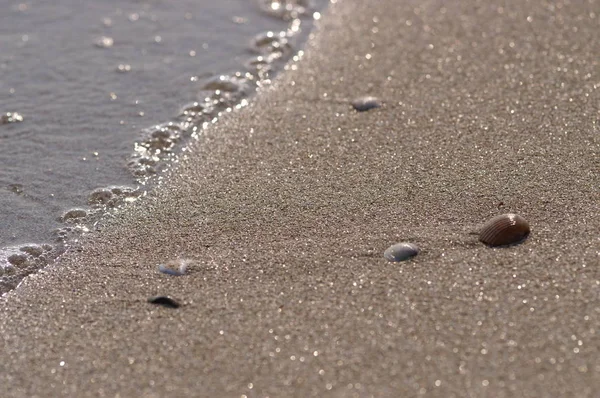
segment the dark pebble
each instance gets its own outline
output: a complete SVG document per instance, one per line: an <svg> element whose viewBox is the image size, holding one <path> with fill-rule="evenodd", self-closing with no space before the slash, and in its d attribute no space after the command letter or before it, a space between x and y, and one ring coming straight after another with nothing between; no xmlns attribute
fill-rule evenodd
<svg viewBox="0 0 600 398"><path fill-rule="evenodd" d="M180 304L175 300L167 296L156 296L148 299L148 302L157 305L161 305L170 308L179 308Z"/></svg>
<svg viewBox="0 0 600 398"><path fill-rule="evenodd" d="M372 109L381 107L381 101L374 97L367 96L365 97L361 97L354 100L351 103L355 110L360 112L367 111Z"/></svg>

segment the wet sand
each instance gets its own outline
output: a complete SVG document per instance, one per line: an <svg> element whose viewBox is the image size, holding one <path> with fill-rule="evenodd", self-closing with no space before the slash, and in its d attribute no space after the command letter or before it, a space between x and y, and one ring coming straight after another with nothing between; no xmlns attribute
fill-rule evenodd
<svg viewBox="0 0 600 398"><path fill-rule="evenodd" d="M592 397L600 388L599 331L600 327L599 108L600 43L597 2L576 1L568 6L527 4L517 0L504 1L504 8L477 1L454 3L384 0L378 3L344 0L332 7L302 60L256 97L250 107L226 116L209 129L165 185L121 214L103 231L84 240L82 251L65 256L61 263L25 280L22 286L2 299L0 318L0 397L37 396L376 397ZM472 233L492 215L517 212L531 223L532 235L522 245L494 249L482 245ZM422 253L406 263L389 263L383 257L384 249L399 240L419 244ZM184 277L159 274L157 265L178 256L196 260ZM355 113L348 102L363 94L381 97L384 107ZM177 309L152 306L147 297L168 293L183 304Z"/></svg>

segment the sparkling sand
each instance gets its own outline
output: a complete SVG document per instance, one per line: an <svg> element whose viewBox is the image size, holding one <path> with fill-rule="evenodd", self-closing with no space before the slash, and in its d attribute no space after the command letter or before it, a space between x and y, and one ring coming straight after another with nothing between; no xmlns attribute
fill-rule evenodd
<svg viewBox="0 0 600 398"><path fill-rule="evenodd" d="M340 0L328 11L301 61L255 98L250 106L226 116L210 128L164 185L130 207L102 231L85 239L82 251L65 255L60 263L30 278L0 301L0 397L185 397L594 397L600 390L600 205L600 57L600 2L579 0L568 3L510 0L495 4L487 1ZM520 213L531 225L531 236L521 245L498 248L485 247L473 233L488 218L500 213ZM412 260L395 264L383 259L384 249L399 241L414 242L422 251ZM185 276L165 275L156 267L178 257L190 260ZM349 103L360 96L377 96L384 106L364 112L356 112ZM148 303L148 297L168 295L182 304L176 309Z"/></svg>

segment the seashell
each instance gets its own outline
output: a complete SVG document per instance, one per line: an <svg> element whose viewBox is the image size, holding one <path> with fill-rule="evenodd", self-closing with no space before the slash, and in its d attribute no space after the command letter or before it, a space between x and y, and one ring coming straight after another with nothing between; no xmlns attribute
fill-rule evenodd
<svg viewBox="0 0 600 398"><path fill-rule="evenodd" d="M166 274L177 276L181 276L185 274L187 270L188 266L191 262L191 260L183 259L178 259L176 260L171 260L164 264L160 264L158 267L159 271Z"/></svg>
<svg viewBox="0 0 600 398"><path fill-rule="evenodd" d="M530 228L528 222L522 217L516 214L504 214L493 217L485 223L479 232L479 240L484 243L490 246L500 246L518 243L526 239L530 232Z"/></svg>
<svg viewBox="0 0 600 398"><path fill-rule="evenodd" d="M388 261L393 262L397 262L404 261L411 258L415 256L419 253L419 248L415 245L411 243L405 242L400 242L402 243L397 243L391 246L384 252L384 256Z"/></svg>
<svg viewBox="0 0 600 398"><path fill-rule="evenodd" d="M179 308L180 304L175 300L167 296L155 296L148 299L148 302L157 305L161 305L170 308Z"/></svg>
<svg viewBox="0 0 600 398"><path fill-rule="evenodd" d="M374 97L368 96L364 96L366 97L361 97L356 99L351 102L351 104L354 108L356 110L360 112L367 111L372 109L381 107L381 101Z"/></svg>

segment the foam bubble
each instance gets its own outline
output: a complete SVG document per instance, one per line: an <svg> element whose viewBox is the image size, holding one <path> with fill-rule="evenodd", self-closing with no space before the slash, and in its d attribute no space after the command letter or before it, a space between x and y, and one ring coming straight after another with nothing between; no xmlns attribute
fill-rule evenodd
<svg viewBox="0 0 600 398"><path fill-rule="evenodd" d="M38 257L42 255L44 253L45 249L41 246L33 244L31 245L26 245L19 248L19 250L33 257ZM51 249L51 246L48 247Z"/></svg>
<svg viewBox="0 0 600 398"><path fill-rule="evenodd" d="M266 32L260 33L253 38L250 44L250 46L253 51L270 57L269 62L284 55L291 53L292 49L291 43L289 41L288 35L285 31L277 32L268 31Z"/></svg>
<svg viewBox="0 0 600 398"><path fill-rule="evenodd" d="M10 191L18 195L21 195L24 191L23 187L24 188L22 184L9 184L7 187L9 191Z"/></svg>
<svg viewBox="0 0 600 398"><path fill-rule="evenodd" d="M61 216L60 220L64 222L74 221L79 221L87 216L87 211L84 209L78 208L74 208L67 211Z"/></svg>
<svg viewBox="0 0 600 398"><path fill-rule="evenodd" d="M0 294L3 294L10 290L14 289L23 278L45 266L59 255L61 251L48 244L39 245L37 244L24 244L26 245L0 248Z"/></svg>
<svg viewBox="0 0 600 398"><path fill-rule="evenodd" d="M22 122L24 119L22 115L16 112L6 112L0 116L0 125L2 124L15 123Z"/></svg>
<svg viewBox="0 0 600 398"><path fill-rule="evenodd" d="M12 254L7 258L8 262L14 266L18 266L17 267L21 266L27 262L27 255L18 253L16 254Z"/></svg>
<svg viewBox="0 0 600 398"><path fill-rule="evenodd" d="M210 79L206 82L202 88L204 90L218 91L222 92L231 93L241 93L246 91L247 87L247 80L239 75L236 74L232 76L228 75L222 75L216 76Z"/></svg>
<svg viewBox="0 0 600 398"><path fill-rule="evenodd" d="M218 116L218 112L232 106L250 93L256 87L256 77L250 73L237 72L232 75L220 75L208 80L202 87L200 94L200 101L212 109L211 116L213 117Z"/></svg>
<svg viewBox="0 0 600 398"><path fill-rule="evenodd" d="M88 203L91 205L103 205L109 202L113 198L113 194L111 190L107 188L98 188L90 193L88 197Z"/></svg>
<svg viewBox="0 0 600 398"><path fill-rule="evenodd" d="M143 139L135 144L135 151L128 165L134 175L140 177L146 176L157 173L160 161L169 156L177 142L182 138L182 135L185 130L182 125L173 122L157 125L143 131Z"/></svg>
<svg viewBox="0 0 600 398"><path fill-rule="evenodd" d="M127 64L119 64L116 69L118 72L125 73L131 71L131 65Z"/></svg>
<svg viewBox="0 0 600 398"><path fill-rule="evenodd" d="M211 107L209 103L203 102L195 102L188 104L183 107L180 112L180 116L195 118L202 116L208 115L212 112L213 108Z"/></svg>
<svg viewBox="0 0 600 398"><path fill-rule="evenodd" d="M269 15L286 21L308 15L313 7L313 2L310 0L259 0L259 6L262 11Z"/></svg>
<svg viewBox="0 0 600 398"><path fill-rule="evenodd" d="M94 41L95 46L101 48L109 48L113 46L114 42L113 38L105 36L101 36Z"/></svg>
<svg viewBox="0 0 600 398"><path fill-rule="evenodd" d="M55 238L56 242L63 243L70 241L74 241L75 239L79 237L83 234L89 232L89 228L84 225L73 225L75 226L70 226L54 229L56 230L51 231Z"/></svg>
<svg viewBox="0 0 600 398"><path fill-rule="evenodd" d="M268 72L271 68L271 64L272 60L267 56L260 55L255 57L251 58L245 63L246 67L256 73L263 71Z"/></svg>
<svg viewBox="0 0 600 398"><path fill-rule="evenodd" d="M108 186L110 187L98 188L92 191L88 197L88 204L94 208L115 208L124 204L135 201L141 195L141 191L137 188L122 186Z"/></svg>

